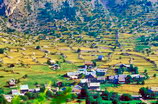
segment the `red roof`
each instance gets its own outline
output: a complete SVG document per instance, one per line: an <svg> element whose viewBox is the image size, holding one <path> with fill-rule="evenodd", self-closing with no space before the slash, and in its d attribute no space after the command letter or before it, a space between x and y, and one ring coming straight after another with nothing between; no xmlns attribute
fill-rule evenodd
<svg viewBox="0 0 158 104"><path fill-rule="evenodd" d="M90 61L86 61L85 64L86 65L92 65L94 64Z"/></svg>

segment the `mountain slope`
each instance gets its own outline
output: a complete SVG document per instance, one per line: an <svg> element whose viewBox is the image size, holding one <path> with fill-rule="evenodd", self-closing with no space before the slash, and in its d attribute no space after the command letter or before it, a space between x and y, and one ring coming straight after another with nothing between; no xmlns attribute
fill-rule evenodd
<svg viewBox="0 0 158 104"><path fill-rule="evenodd" d="M120 26L124 28L122 31L129 32L129 26L131 30L137 28L138 25L142 25L142 19L145 20L145 24L152 25L150 24L157 25L157 12L156 14L157 9L154 5L154 0L149 1L145 0L142 1L138 0L113 0L115 1L107 0L108 1L102 0L59 0L23 0L1 0L0 3L0 15L5 16L9 20L5 22L9 25L6 26L9 28L14 29L17 31L34 34L38 34L42 33L47 34L55 34L59 32L67 31L68 30L72 33L77 31L78 32L82 31L86 32L86 35L91 34L95 36L101 33L103 34L113 30L112 27L116 27L120 28ZM145 16L149 14L152 16L150 20L153 20L152 23L148 21L149 19L147 16ZM132 21L134 20L138 21L141 23L137 23L137 27Z"/></svg>

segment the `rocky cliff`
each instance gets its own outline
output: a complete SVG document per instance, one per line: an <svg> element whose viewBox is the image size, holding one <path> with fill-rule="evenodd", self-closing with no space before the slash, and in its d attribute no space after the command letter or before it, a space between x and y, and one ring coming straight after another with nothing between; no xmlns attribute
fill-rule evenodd
<svg viewBox="0 0 158 104"><path fill-rule="evenodd" d="M17 10L22 13L29 12L25 10L28 9L35 9L37 7L41 6L41 7L43 6L45 2L52 2L54 5L53 4L54 8L58 9L60 8L58 8L59 6L60 5L61 5L63 1L66 1L64 0L0 0L0 15L4 15L9 16L13 14L15 10L16 12ZM108 0L98 0L100 1L106 6L110 5L108 3L110 2L112 4L118 4L122 5L122 4L130 2L132 0L112 0L114 1ZM92 5L96 0L88 0L87 2L91 1ZM158 0L148 0L154 3L158 1ZM72 4L73 4L74 0L67 0ZM141 0L136 0L139 1L143 1Z"/></svg>
<svg viewBox="0 0 158 104"><path fill-rule="evenodd" d="M137 18L136 16L140 17L141 16L148 12L153 11L153 4L157 0L149 0L152 2L150 2L146 0L0 0L0 24L1 28L0 29L5 27L13 29L17 31L19 31L29 33L36 33L37 31L41 31L45 30L45 27L49 28L49 25L55 25L55 28L60 28L56 25L59 25L59 21L65 22L69 24L70 26L69 22L73 21L73 24L78 25L77 23L86 23L90 24L89 21L94 22L94 23L100 21L107 21L109 22L115 20L119 20L116 18L120 17L124 19L124 17L133 18ZM109 23L106 27L112 27L110 26L114 23ZM50 29L46 29L45 33L50 32Z"/></svg>

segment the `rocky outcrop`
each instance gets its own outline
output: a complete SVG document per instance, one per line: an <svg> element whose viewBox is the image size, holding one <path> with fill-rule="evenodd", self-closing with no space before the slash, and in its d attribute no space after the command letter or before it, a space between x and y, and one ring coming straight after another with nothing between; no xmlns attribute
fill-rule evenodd
<svg viewBox="0 0 158 104"><path fill-rule="evenodd" d="M13 14L15 9L18 7L21 2L21 0L11 0L11 2L10 2L6 0L5 3L6 8L5 12L6 16L9 16Z"/></svg>
<svg viewBox="0 0 158 104"><path fill-rule="evenodd" d="M8 16L12 15L14 11L17 7L18 5L19 7L19 5L21 1L22 0L1 0L0 3L0 15L4 15Z"/></svg>
<svg viewBox="0 0 158 104"><path fill-rule="evenodd" d="M65 0L0 0L0 15L7 16L8 18L7 17L9 23L5 23L5 24L9 24L8 26L18 31L25 32L37 30L38 31L42 28L43 28L39 22L43 21L40 18L38 22L38 19L39 9L43 9L48 8L44 5L47 3L52 3L52 9L49 10L59 11L62 7L64 1L67 1ZM72 8L74 5L77 9L76 13L76 17L82 21L83 23L84 19L83 16L89 18L91 18L88 16L92 14L89 12L93 11L95 4L96 1L98 1L103 4L104 4L106 10L107 8L108 10L105 14L108 12L109 15L109 13L111 14L125 16L123 15L131 14L131 12L127 12L124 10L129 10L128 8L128 7L133 8L129 11L135 10L136 9L132 9L136 6L130 7L132 6L127 6L127 9L124 9L119 6L115 7L116 4L122 4L122 2L127 2L132 0L66 0L70 3L69 4ZM112 20L110 17L110 21L112 21ZM64 19L63 21L64 21L68 19ZM157 1L155 0L150 0L153 1ZM141 9L138 8L138 10L141 10ZM1 28L1 24L0 22L0 26ZM99 6L98 8L100 8ZM97 11L99 11L98 9ZM142 10L143 11L143 8ZM135 11L134 12L135 14ZM52 20L53 22L53 19Z"/></svg>

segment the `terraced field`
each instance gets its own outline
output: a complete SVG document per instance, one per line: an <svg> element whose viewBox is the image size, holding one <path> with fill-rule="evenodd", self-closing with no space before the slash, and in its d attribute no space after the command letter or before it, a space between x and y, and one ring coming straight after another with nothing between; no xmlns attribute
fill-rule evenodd
<svg viewBox="0 0 158 104"><path fill-rule="evenodd" d="M20 79L20 84L28 84L33 87L36 82L41 83L46 83L50 81L59 81L61 80L65 82L67 80L60 77L67 72L73 71L77 70L77 67L83 65L85 61L89 61L96 60L99 54L105 56L104 61L97 61L97 67L101 68L110 69L107 71L107 75L115 75L114 69L117 64L133 64L139 68L139 73L143 73L146 68L148 73L151 78L145 82L145 85L123 85L119 87L115 88L111 87L108 88L109 91L113 91L121 93L128 92L132 94L136 94L139 88L143 86L147 86L149 87L158 85L157 80L152 77L154 73L158 74L157 67L156 68L158 62L157 57L157 47L152 47L152 50L156 53L148 56L145 54L134 51L135 43L135 38L130 34L120 34L119 42L121 43L121 48L118 47L114 49L115 45L115 38L113 35L101 36L104 37L100 39L96 39L92 37L85 36L80 43L77 43L75 39L67 39L67 42L62 42L61 39L68 38L67 36L56 39L42 40L36 42L36 37L28 39L22 38L21 39L12 37L7 34L1 34L1 39L0 48L4 48L9 47L4 54L0 54L0 58L2 61L2 67L0 67L0 71L2 76L3 76L0 80L0 87L5 86L7 81L12 78ZM47 64L48 59L56 61L60 61L61 65L60 69L54 71L49 68ZM11 64L13 64L16 66L13 68L7 67ZM28 78L25 79L21 78L25 75L28 75ZM35 49L36 46L40 46L42 49ZM77 51L78 49L82 50L78 53ZM93 43L95 47L92 47ZM7 38L10 37L11 39Z"/></svg>

